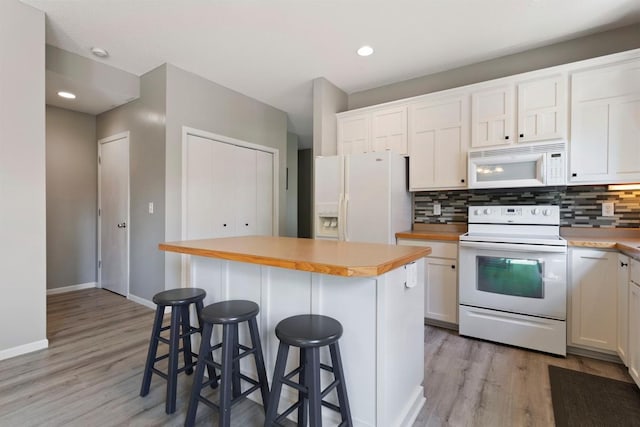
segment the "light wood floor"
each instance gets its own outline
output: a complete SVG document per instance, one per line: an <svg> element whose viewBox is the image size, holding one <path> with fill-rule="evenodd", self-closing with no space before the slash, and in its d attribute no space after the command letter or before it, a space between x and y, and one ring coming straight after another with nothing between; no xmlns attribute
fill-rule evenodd
<svg viewBox="0 0 640 427"><path fill-rule="evenodd" d="M153 316L153 311L100 288L48 296L48 349L0 362L0 426L183 426L191 377L181 376L178 393L178 411L170 416L164 413L165 382L154 376L150 394L143 399L138 395ZM631 382L623 366L572 355L565 359L500 345L460 337L454 332L425 326L425 384L427 402L413 426L554 426L547 370L548 363ZM233 407L232 425L245 427L261 426L263 422L262 408L248 400ZM200 404L198 411L198 425L217 426L216 412Z"/></svg>

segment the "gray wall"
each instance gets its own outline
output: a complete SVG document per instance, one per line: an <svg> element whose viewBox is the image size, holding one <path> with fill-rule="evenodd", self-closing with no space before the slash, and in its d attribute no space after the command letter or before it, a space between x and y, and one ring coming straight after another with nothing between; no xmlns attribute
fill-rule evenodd
<svg viewBox="0 0 640 427"><path fill-rule="evenodd" d="M298 237L298 172L298 136L292 133L287 133L287 174L286 197L286 226L283 235L291 237Z"/></svg>
<svg viewBox="0 0 640 427"><path fill-rule="evenodd" d="M154 294L164 290L164 255L156 246L165 240L164 234L165 222L165 126L166 102L166 66L161 66L141 76L141 97L135 101L97 116L97 138L101 139L126 131L130 131L130 294L150 301ZM154 202L154 214L148 214L148 202Z"/></svg>
<svg viewBox="0 0 640 427"><path fill-rule="evenodd" d="M3 296L0 300L0 359L46 346L46 225L45 190L45 13L13 0L1 0L0 5L0 140L0 238L0 290Z"/></svg>
<svg viewBox="0 0 640 427"><path fill-rule="evenodd" d="M285 178L287 155L287 118L286 113L167 63L166 168L166 240L171 241L181 239L182 127L186 126L269 147L279 149L279 231L282 235L286 229L286 201ZM178 254L166 253L166 288L180 286L180 258Z"/></svg>
<svg viewBox="0 0 640 427"><path fill-rule="evenodd" d="M46 111L46 179L47 233L47 289L96 282L97 230L97 162L96 119L93 115L47 106Z"/></svg>
<svg viewBox="0 0 640 427"><path fill-rule="evenodd" d="M325 78L317 78L313 80L313 152L315 156L328 156L337 154L337 149L336 145L337 137L337 122L335 114L347 110L348 98L346 93L333 84Z"/></svg>
<svg viewBox="0 0 640 427"><path fill-rule="evenodd" d="M312 189L313 185L312 177L313 149L298 150L298 236L302 238L310 238L313 236L312 231L312 214L313 210L312 195Z"/></svg>
<svg viewBox="0 0 640 427"><path fill-rule="evenodd" d="M348 108L353 109L457 87L535 70L633 49L640 48L640 23L613 30L571 40L483 62L372 89L351 94L348 98Z"/></svg>

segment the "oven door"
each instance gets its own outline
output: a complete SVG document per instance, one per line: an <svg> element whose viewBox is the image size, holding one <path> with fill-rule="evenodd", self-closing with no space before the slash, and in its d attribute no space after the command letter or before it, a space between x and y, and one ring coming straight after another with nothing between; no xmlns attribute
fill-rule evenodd
<svg viewBox="0 0 640 427"><path fill-rule="evenodd" d="M461 241L459 247L459 292L460 304L561 320L566 320L566 272L567 258L566 247L507 243L467 242Z"/></svg>

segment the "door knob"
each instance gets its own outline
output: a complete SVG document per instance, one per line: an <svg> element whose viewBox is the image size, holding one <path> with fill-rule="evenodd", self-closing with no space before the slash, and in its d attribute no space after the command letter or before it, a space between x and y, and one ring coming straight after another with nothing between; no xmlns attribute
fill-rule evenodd
<svg viewBox="0 0 640 427"><path fill-rule="evenodd" d="M126 228L126 222L123 222L116 225L118 226L116 227L121 228Z"/></svg>

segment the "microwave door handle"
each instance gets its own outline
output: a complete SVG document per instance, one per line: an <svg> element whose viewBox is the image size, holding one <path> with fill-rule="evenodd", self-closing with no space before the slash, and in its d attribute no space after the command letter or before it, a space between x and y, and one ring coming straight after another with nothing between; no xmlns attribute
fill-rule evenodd
<svg viewBox="0 0 640 427"><path fill-rule="evenodd" d="M567 249L565 246L559 246L537 245L529 244L507 243L481 242L465 241L460 241L458 245L462 248L482 249L504 251L546 253L566 253Z"/></svg>
<svg viewBox="0 0 640 427"><path fill-rule="evenodd" d="M546 184L546 156L547 155L543 156L538 166L538 171L542 185Z"/></svg>

